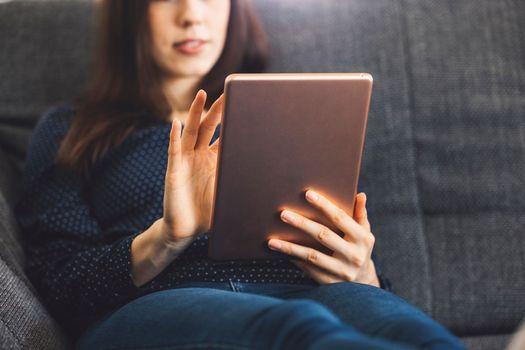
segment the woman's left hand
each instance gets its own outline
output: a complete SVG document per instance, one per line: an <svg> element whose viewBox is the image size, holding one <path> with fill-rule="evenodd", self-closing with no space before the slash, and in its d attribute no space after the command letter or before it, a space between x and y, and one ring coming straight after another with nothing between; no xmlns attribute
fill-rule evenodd
<svg viewBox="0 0 525 350"><path fill-rule="evenodd" d="M371 256L375 241L375 238L371 231L366 209L366 196L363 192L356 196L356 200L353 218L325 197L309 189L306 193L306 198L314 207L318 209L339 229L344 233L343 238L325 226L296 213L286 210L281 211L281 220L307 233L329 249L333 251L332 255L327 255L315 249L290 242L273 238L268 241L268 245L271 249L294 256L300 259L291 259L292 263L299 267L320 284L324 284L348 281L367 284L379 287L379 282ZM290 219L286 219L286 214L290 214Z"/></svg>

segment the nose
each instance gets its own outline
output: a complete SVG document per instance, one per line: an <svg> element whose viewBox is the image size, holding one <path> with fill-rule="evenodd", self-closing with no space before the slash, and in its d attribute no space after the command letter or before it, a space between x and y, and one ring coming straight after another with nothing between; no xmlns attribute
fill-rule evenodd
<svg viewBox="0 0 525 350"><path fill-rule="evenodd" d="M203 10L199 0L181 0L180 4L177 22L181 27L185 28L190 27L194 25L201 24L203 20Z"/></svg>

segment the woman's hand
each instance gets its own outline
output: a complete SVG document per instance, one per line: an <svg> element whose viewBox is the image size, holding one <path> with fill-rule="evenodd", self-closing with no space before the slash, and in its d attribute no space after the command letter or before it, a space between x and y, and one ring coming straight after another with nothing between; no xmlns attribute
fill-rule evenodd
<svg viewBox="0 0 525 350"><path fill-rule="evenodd" d="M168 154L167 169L165 179L163 227L162 231L166 244L180 247L181 242L191 242L198 234L210 230L218 148L218 139L210 146L209 145L217 126L220 122L222 113L223 99L223 94L215 101L201 123L201 116L203 112L206 99L206 94L203 90L199 90L190 108L187 120L181 137L181 124L179 120L175 119L172 124Z"/></svg>
<svg viewBox="0 0 525 350"><path fill-rule="evenodd" d="M312 278L321 284L349 281L367 284L380 287L374 264L371 258L372 251L375 242L375 238L371 231L366 209L366 196L363 192L356 196L356 200L353 218L322 195L309 190L306 194L306 198L313 206L317 208L339 229L344 233L343 238L328 228L297 213L285 209L281 214L281 220L305 232L333 251L332 255L327 255L315 249L277 239L269 239L268 244L271 249L297 257L291 261L302 269ZM291 215L289 220L285 217L287 213Z"/></svg>

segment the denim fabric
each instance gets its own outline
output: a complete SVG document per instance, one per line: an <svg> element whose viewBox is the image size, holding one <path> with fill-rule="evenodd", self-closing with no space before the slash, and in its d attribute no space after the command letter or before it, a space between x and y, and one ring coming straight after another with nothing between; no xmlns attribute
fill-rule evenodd
<svg viewBox="0 0 525 350"><path fill-rule="evenodd" d="M229 280L229 282L194 282L182 284L175 288L152 293L134 300L116 311L107 315L89 328L77 342L78 349L203 349L435 349L464 349L463 344L448 331L421 311L390 292L363 284L345 282L316 286L301 284L242 283Z"/></svg>

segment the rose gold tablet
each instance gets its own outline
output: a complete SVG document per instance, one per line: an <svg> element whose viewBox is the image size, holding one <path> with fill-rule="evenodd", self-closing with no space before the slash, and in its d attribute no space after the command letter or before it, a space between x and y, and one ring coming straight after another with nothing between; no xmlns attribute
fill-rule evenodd
<svg viewBox="0 0 525 350"><path fill-rule="evenodd" d="M209 258L216 260L289 258L289 256L269 249L266 242L272 237L278 237L285 240L312 247L327 253L331 251L303 232L281 221L280 212L286 207L328 227L338 234L343 234L305 199L305 191L310 188L324 194L352 216L353 211L372 87L372 78L370 74L359 73L267 74L235 74L228 76L225 82L225 100L223 117L220 129L220 140L212 225L209 235Z"/></svg>

